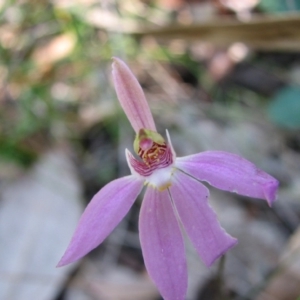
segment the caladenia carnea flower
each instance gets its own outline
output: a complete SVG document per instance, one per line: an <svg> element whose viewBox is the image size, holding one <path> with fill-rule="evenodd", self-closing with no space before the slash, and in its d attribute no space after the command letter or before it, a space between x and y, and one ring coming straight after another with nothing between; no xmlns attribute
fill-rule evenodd
<svg viewBox="0 0 300 300"><path fill-rule="evenodd" d="M145 185L146 189L140 212L139 223L139 229L141 245L146 268L148 272L164 299L169 300L184 300L187 288L187 269L184 246L181 228L185 231L205 265L210 266L213 262L236 244L237 240L225 232L218 221L214 212L208 203L209 191L200 181L205 181L217 188L247 196L264 199L271 205L275 199L278 186L278 181L248 161L237 155L220 151L208 151L188 156L177 158L171 143L168 131L166 139L157 132L153 118L143 92L137 80L125 63L118 58L114 58L113 69L113 80L120 103L136 133L134 144L135 156L126 150L127 161L132 175L112 181L102 188L93 198L83 213L73 237L67 249L58 266L62 266L78 260L100 244L112 231L127 213Z"/></svg>

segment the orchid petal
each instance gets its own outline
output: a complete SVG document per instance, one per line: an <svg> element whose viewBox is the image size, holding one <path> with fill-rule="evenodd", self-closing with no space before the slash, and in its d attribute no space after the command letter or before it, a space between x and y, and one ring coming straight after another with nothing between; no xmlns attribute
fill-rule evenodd
<svg viewBox="0 0 300 300"><path fill-rule="evenodd" d="M237 240L226 233L222 227L221 227L216 215L208 203L209 190L204 185L183 173L177 171L174 175L173 185L170 188L170 193L178 213L180 219L186 232L206 266L209 266L218 258L237 243Z"/></svg>
<svg viewBox="0 0 300 300"><path fill-rule="evenodd" d="M64 255L57 266L62 266L78 260L100 244L112 231L127 213L131 207L143 186L143 181L137 179L133 176L127 176L111 182L102 188L91 200L80 219L77 228L69 245Z"/></svg>
<svg viewBox="0 0 300 300"><path fill-rule="evenodd" d="M156 132L156 127L148 104L145 97L144 93L139 83L131 71L125 63L121 59L117 58L113 58L114 61L113 66L112 74L115 87L118 98L120 103L132 126L136 133L138 133L140 129L149 129Z"/></svg>
<svg viewBox="0 0 300 300"><path fill-rule="evenodd" d="M173 208L167 190L160 192L150 187L147 189L141 209L139 222L140 238L145 265L150 276L158 288L162 296L166 300L184 300L187 288L187 269L185 257L185 253L183 240L178 222L175 216Z"/></svg>
<svg viewBox="0 0 300 300"><path fill-rule="evenodd" d="M186 173L202 181L206 181L213 186L223 190L234 192L243 195L256 198L266 199L270 207L276 198L277 189L279 184L277 180L268 174L258 168L253 164L247 160L235 154L219 151L207 151L201 153L179 158L176 159L176 167Z"/></svg>
<svg viewBox="0 0 300 300"><path fill-rule="evenodd" d="M127 163L132 175L137 178L141 179L145 178L139 173L143 173L142 172L138 173L133 166L134 165L140 166L138 165L143 162L137 160L128 149L125 149L125 155ZM142 169L144 168L142 167L141 167ZM137 167L136 168L137 170Z"/></svg>
<svg viewBox="0 0 300 300"><path fill-rule="evenodd" d="M166 130L166 134L168 142L168 146L170 147L172 155L173 162L175 162L176 158L176 154L172 144L168 130Z"/></svg>

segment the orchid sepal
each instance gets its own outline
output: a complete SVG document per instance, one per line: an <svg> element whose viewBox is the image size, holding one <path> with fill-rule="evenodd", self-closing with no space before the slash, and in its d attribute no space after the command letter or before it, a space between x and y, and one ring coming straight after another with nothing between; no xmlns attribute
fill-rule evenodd
<svg viewBox="0 0 300 300"><path fill-rule="evenodd" d="M139 83L136 78L126 64L120 59L116 57L113 57L113 64L112 75L117 95L120 103L132 126L136 133L138 133L140 129L148 129L156 132L156 127L149 106L147 102L143 91Z"/></svg>
<svg viewBox="0 0 300 300"><path fill-rule="evenodd" d="M254 198L265 199L270 207L277 198L277 192L279 183L275 178L263 171L257 168L254 164L238 155L222 151L206 151L196 154L177 158L176 161L175 167L201 181L206 181L211 185L219 189L228 191Z"/></svg>

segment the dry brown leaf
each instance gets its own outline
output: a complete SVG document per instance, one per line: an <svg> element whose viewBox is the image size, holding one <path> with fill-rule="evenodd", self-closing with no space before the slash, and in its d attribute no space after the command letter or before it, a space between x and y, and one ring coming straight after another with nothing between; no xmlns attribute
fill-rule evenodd
<svg viewBox="0 0 300 300"><path fill-rule="evenodd" d="M282 259L278 267L277 271L271 279L266 287L262 293L260 293L256 300L293 300L297 299L300 295L300 227L292 236L282 256Z"/></svg>
<svg viewBox="0 0 300 300"><path fill-rule="evenodd" d="M75 37L71 34L62 34L62 35L55 37L46 44L36 49L33 54L33 59L40 68L47 68L56 62L66 57L71 54L71 53L74 48L76 42Z"/></svg>

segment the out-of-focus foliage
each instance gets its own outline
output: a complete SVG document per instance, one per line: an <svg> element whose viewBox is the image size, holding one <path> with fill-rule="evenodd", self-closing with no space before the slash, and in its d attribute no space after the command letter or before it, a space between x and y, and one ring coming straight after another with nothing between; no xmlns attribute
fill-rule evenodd
<svg viewBox="0 0 300 300"><path fill-rule="evenodd" d="M269 108L269 114L271 119L276 123L282 126L287 128L294 129L300 128L300 87L295 86L293 87L287 87L281 90L277 93L275 95L271 100Z"/></svg>
<svg viewBox="0 0 300 300"><path fill-rule="evenodd" d="M51 144L53 139L62 138L76 138L78 131L78 110L89 102L96 101L97 83L90 81L91 74L101 68L101 61L110 59L111 54L110 47L105 33L99 32L82 20L70 9L61 7L51 2L37 1L8 1L1 7L0 30L0 82L1 88L0 105L0 155L25 165L42 150L41 147L45 149ZM37 145L28 144L29 139L43 132L42 142Z"/></svg>
<svg viewBox="0 0 300 300"><path fill-rule="evenodd" d="M279 12L277 13L284 12L288 12L288 11L292 12L300 9L300 1L298 0L287 1L261 0L259 6L262 10L264 10L268 12Z"/></svg>

